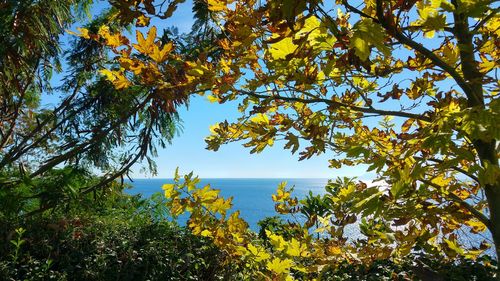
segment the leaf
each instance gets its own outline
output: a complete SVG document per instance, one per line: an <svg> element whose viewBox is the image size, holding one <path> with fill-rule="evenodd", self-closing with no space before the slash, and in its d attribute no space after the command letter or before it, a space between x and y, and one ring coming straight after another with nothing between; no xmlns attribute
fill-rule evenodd
<svg viewBox="0 0 500 281"><path fill-rule="evenodd" d="M150 18L144 15L142 15L138 17L136 22L136 26L141 27L148 26L150 22Z"/></svg>
<svg viewBox="0 0 500 281"><path fill-rule="evenodd" d="M274 248L275 249L279 251L283 251L286 247L287 244L283 237L279 235L277 235L268 230L265 230L266 235L269 239L269 241Z"/></svg>
<svg viewBox="0 0 500 281"><path fill-rule="evenodd" d="M292 260L288 259L281 260L280 258L276 257L274 259L266 264L267 269L277 274L279 274L288 273L290 268L294 264Z"/></svg>
<svg viewBox="0 0 500 281"><path fill-rule="evenodd" d="M99 72L100 74L105 76L108 81L112 82L116 80L116 78L114 74L115 73L107 69L101 69L103 70L99 70Z"/></svg>
<svg viewBox="0 0 500 281"><path fill-rule="evenodd" d="M166 61L168 57L168 54L172 51L173 47L173 43L172 42L168 42L163 46L161 50L160 50L158 46L154 45L152 54L150 54L150 56L154 61L158 63L162 63Z"/></svg>
<svg viewBox="0 0 500 281"><path fill-rule="evenodd" d="M297 136L291 133L287 133L287 136L284 138L289 141L285 144L284 148L287 149L291 149L292 154L296 152L298 150L299 146L299 140Z"/></svg>
<svg viewBox="0 0 500 281"><path fill-rule="evenodd" d="M208 9L213 12L218 12L226 10L226 5L225 1L217 0L207 0L208 5Z"/></svg>
<svg viewBox="0 0 500 281"><path fill-rule="evenodd" d="M258 262L265 261L263 260L268 260L271 256L270 254L265 251L265 249L259 246L257 247L250 243L247 247L249 251L252 255L256 256L255 260Z"/></svg>
<svg viewBox="0 0 500 281"><path fill-rule="evenodd" d="M456 240L443 239L446 243L449 248L455 252L460 255L463 255L464 253L464 249L462 249Z"/></svg>
<svg viewBox="0 0 500 281"><path fill-rule="evenodd" d="M480 221L476 220L469 220L471 221L467 221L466 224L467 225L470 227L471 227L471 232L474 233L480 233L484 232L487 228L485 224Z"/></svg>
<svg viewBox="0 0 500 281"><path fill-rule="evenodd" d="M353 35L351 38L350 47L354 49L356 54L362 61L366 61L369 57L371 52L371 46L373 45L386 56L390 56L391 52L390 48L385 45L384 42L386 35L383 29L380 25L375 23L370 19L363 18L354 25L353 30Z"/></svg>
<svg viewBox="0 0 500 281"><path fill-rule="evenodd" d="M208 95L207 98L210 103L215 103L220 101L221 100L217 97L213 95ZM212 132L212 129L211 130Z"/></svg>
<svg viewBox="0 0 500 281"><path fill-rule="evenodd" d="M293 41L291 37L287 37L275 43L270 45L268 51L272 58L276 60L282 59L286 59L287 56L294 53L298 47L297 45L293 43Z"/></svg>
<svg viewBox="0 0 500 281"><path fill-rule="evenodd" d="M150 30L148 31L147 38L144 38L144 36L141 32L137 30L136 33L137 44L133 44L133 47L138 51L143 54L148 55L152 54L154 49L154 42L156 38L156 34L157 30L156 26L152 26Z"/></svg>
<svg viewBox="0 0 500 281"><path fill-rule="evenodd" d="M164 191L164 193L165 197L170 199L171 198L176 194L175 185L173 184L164 184L162 187L162 188Z"/></svg>
<svg viewBox="0 0 500 281"><path fill-rule="evenodd" d="M251 122L259 124L265 124L265 125L269 124L269 119L266 114L261 113L257 113L255 116L250 119Z"/></svg>
<svg viewBox="0 0 500 281"><path fill-rule="evenodd" d="M84 38L85 39L91 39L90 34L88 29L84 28L77 27L76 29L80 32L78 33L76 33L72 31L69 30L65 31L69 34Z"/></svg>
<svg viewBox="0 0 500 281"><path fill-rule="evenodd" d="M403 123L401 127L401 131L404 133L408 132L411 126L415 123L415 119L410 119L412 118L408 119Z"/></svg>
<svg viewBox="0 0 500 281"><path fill-rule="evenodd" d="M293 257L305 257L309 256L309 254L305 245L301 243L297 240L294 238L292 238L292 239L288 245L286 252L289 255Z"/></svg>

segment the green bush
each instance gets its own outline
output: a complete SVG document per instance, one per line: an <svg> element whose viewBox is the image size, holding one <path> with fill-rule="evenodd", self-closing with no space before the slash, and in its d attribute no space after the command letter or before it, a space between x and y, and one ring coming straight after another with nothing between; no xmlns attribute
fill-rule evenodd
<svg viewBox="0 0 500 281"><path fill-rule="evenodd" d="M192 235L189 231L166 219L166 212L161 201L162 196L156 196L156 201L144 200L136 196L125 195L119 190L114 190L102 200L95 201L92 209L89 203L93 198L86 198L82 204L66 210L61 209L49 214L44 213L38 216L17 220L4 221L1 235L0 278L7 280L216 280L227 279L233 274L233 268L220 263L223 254L207 240ZM22 234L15 231L20 227L26 230Z"/></svg>

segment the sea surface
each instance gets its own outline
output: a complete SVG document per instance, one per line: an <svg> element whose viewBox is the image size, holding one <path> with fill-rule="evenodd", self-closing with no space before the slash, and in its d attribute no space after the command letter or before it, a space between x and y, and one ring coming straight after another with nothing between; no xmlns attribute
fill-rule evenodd
<svg viewBox="0 0 500 281"><path fill-rule="evenodd" d="M203 179L199 185L201 187L209 183L212 188L221 190L220 194L226 198L233 196L233 210L240 210L241 217L248 222L251 229L258 232L258 227L257 223L264 218L276 215L271 195L276 193L278 185L282 182L287 182L287 187L295 186L292 195L300 199L305 198L310 191L314 194L321 194L325 192L324 188L328 180L326 179L299 179L295 178L291 179L270 179L248 178L215 178L211 179ZM130 194L140 194L145 198L149 197L154 193L162 191L162 185L168 183L173 183L173 179L136 179L131 182L126 182L132 185L132 188L126 191Z"/></svg>
<svg viewBox="0 0 500 281"><path fill-rule="evenodd" d="M200 188L208 184L213 188L221 190L221 195L226 198L233 197L233 205L232 210L240 210L241 217L247 222L253 231L258 232L259 229L258 222L267 217L278 215L275 211L271 195L276 193L278 185L282 182L287 182L287 187L294 187L294 192L291 194L299 199L305 198L310 191L314 194L322 194L326 192L324 188L328 180L326 179L312 179L308 178L300 179L297 178L289 179L237 178L213 178L211 179L202 179L199 185ZM143 198L149 198L153 193L162 192L162 185L168 183L173 183L173 179L133 179L135 180L126 182L133 187L125 191L131 195L141 194ZM490 234L488 232L476 235L467 235L458 238L466 245L477 245L485 238L492 243ZM347 237L355 238L360 236L359 230L353 225L345 229ZM182 215L178 218L178 222L182 225L187 221L188 215ZM490 249L485 253L495 257L494 249Z"/></svg>

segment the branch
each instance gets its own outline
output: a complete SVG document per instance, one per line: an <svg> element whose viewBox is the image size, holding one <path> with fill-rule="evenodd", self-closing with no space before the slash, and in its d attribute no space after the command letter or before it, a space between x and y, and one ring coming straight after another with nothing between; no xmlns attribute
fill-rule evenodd
<svg viewBox="0 0 500 281"><path fill-rule="evenodd" d="M446 195L453 201L457 203L467 210L476 218L484 224L485 224L490 231L492 231L492 224L489 218L487 217L481 212L476 209L471 205L454 194L450 192L449 191ZM424 179L419 180L425 184L432 186L438 189L441 189L442 187L429 181Z"/></svg>
<svg viewBox="0 0 500 281"><path fill-rule="evenodd" d="M276 100L294 101L308 104L317 103L324 103L336 107L342 107L350 109L359 112L377 114L383 116L394 116L415 119L431 123L432 119L426 116L407 112L398 111L382 110L373 108L361 107L346 104L342 103L332 100L321 98L304 99L295 97L288 97L277 95L273 95L271 96L259 94L252 92L240 90L240 92L246 95L258 98L266 99L270 98Z"/></svg>
<svg viewBox="0 0 500 281"><path fill-rule="evenodd" d="M480 182L478 178L472 174L471 174L467 171L461 168L454 166L450 167L450 168L465 175L469 177L475 181L479 183ZM422 160L426 160L431 161L436 163L440 163L440 164L445 162L444 160L433 158L426 159L421 157L415 156L414 157L415 159Z"/></svg>
<svg viewBox="0 0 500 281"><path fill-rule="evenodd" d="M60 155L53 158L48 161L34 172L29 175L30 178L33 178L37 176L42 174L55 166L66 161L79 153L85 152L93 146L97 144L97 142L104 138L113 130L128 120L132 116L137 113L137 111L148 103L151 99L151 95L148 95L141 104L138 105L128 113L114 123L110 124L110 127L97 133L88 140L87 141L65 153Z"/></svg>
<svg viewBox="0 0 500 281"><path fill-rule="evenodd" d="M416 42L399 31L397 28L390 25L385 17L382 4L382 0L376 0L377 17L381 26L391 35L395 38L401 43L410 47L417 51L433 62L435 65L439 67L450 75L457 83L464 92L469 99L475 100L478 98L474 95L473 90L470 86L464 79L456 70L455 68L449 65L441 59L430 50L425 47L420 43Z"/></svg>

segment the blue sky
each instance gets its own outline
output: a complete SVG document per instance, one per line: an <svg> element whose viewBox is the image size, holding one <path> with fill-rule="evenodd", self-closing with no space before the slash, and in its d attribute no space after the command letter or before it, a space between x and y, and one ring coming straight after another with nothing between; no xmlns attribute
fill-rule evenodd
<svg viewBox="0 0 500 281"><path fill-rule="evenodd" d="M206 144L204 140L209 134L209 127L214 124L225 120L234 121L239 115L237 108L237 101L223 105L210 103L205 96L196 96L190 102L189 107L179 107L179 114L182 121L183 131L173 139L172 144L165 149L158 149L158 155L155 159L158 167L158 174L154 176L144 171L145 163L139 163L133 166L131 176L135 178L172 178L176 167L183 174L193 172L203 178L335 178L339 176L355 176L365 179L369 178L365 171L366 167L348 167L340 169L328 169L328 160L334 156L327 153L307 160L298 161L298 154L292 155L290 150L283 150L284 142L276 142L273 147L268 148L259 154L250 154L250 149L243 147L241 142L224 145L216 152L205 150ZM178 28L180 33L189 32L193 21L191 9L192 1L187 1L181 4L172 17L166 20L153 19L152 24L161 28L173 26ZM42 103L47 106L55 105L58 100L56 95L42 97ZM93 17L106 7L107 2L98 2L92 9ZM62 76L57 74L54 78L54 84L59 84L57 80ZM130 34L131 39L135 37L135 31ZM63 38L63 42L68 42L67 38ZM78 26L74 26L73 30Z"/></svg>
<svg viewBox="0 0 500 281"><path fill-rule="evenodd" d="M365 172L363 168L346 168L339 170L328 169L328 159L333 156L326 154L314 157L308 160L298 161L298 155L292 155L289 150L283 150L284 143L277 142L273 147L267 149L259 154L250 154L250 149L243 147L240 142L222 146L219 151L215 152L206 150L204 138L208 136L210 126L225 119L229 121L234 120L239 116L236 102L222 105L209 103L206 97L198 96L190 101L189 108L183 108L179 110L184 129L182 133L174 139L171 146L159 151L156 161L158 166L158 173L156 177L165 178L171 178L177 166L181 173L193 172L203 178L334 178L338 176L362 176ZM191 9L192 1L187 1L180 5L174 16L166 21L160 22L153 21L152 23L161 27L176 26L180 32L189 32L193 22ZM136 165L133 169L133 177L140 178L151 176L141 172L142 165Z"/></svg>
<svg viewBox="0 0 500 281"><path fill-rule="evenodd" d="M171 177L178 166L181 173L193 171L203 178L332 178L339 176L361 176L365 173L363 167L334 170L328 168L328 154L317 156L308 160L298 161L298 155L292 155L289 150L283 150L283 143L278 142L272 147L265 150L259 154L249 154L250 149L242 147L240 142L224 145L216 152L206 150L204 138L209 135L209 126L226 119L235 120L239 115L237 109L237 103L230 103L222 105L209 103L206 97L199 96L192 99L188 109L184 108L180 109L180 115L183 121L184 131L174 139L172 145L160 151L156 161L158 165L158 177ZM134 171L134 177L148 177L140 171L140 166L135 166Z"/></svg>

